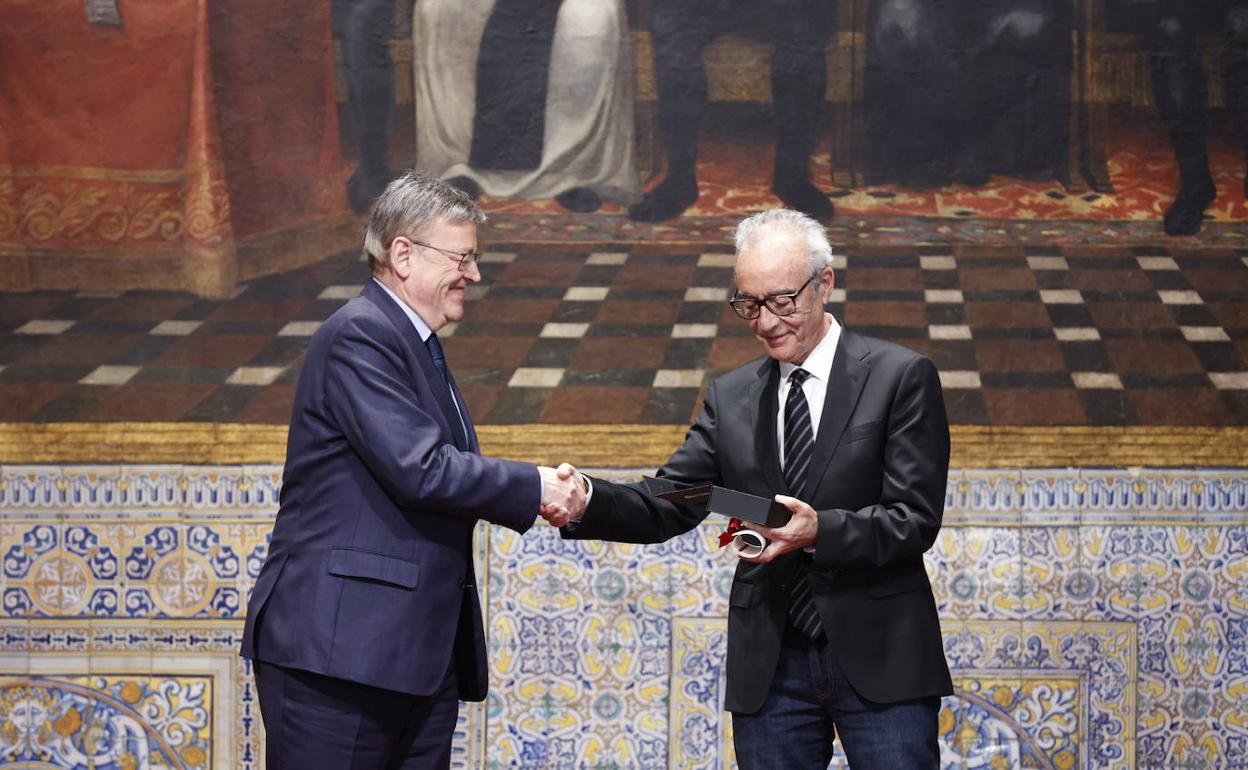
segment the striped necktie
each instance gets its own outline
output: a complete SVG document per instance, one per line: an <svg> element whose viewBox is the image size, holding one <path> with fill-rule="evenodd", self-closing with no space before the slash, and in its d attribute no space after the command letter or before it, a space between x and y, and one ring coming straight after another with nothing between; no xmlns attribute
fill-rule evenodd
<svg viewBox="0 0 1248 770"><path fill-rule="evenodd" d="M811 373L798 367L789 376L789 390L784 409L784 477L791 496L801 498L814 449L814 434L809 407L802 386ZM788 598L789 619L793 626L810 638L817 638L823 630L813 599L807 575L810 558L809 554L801 553L801 567L795 572Z"/></svg>

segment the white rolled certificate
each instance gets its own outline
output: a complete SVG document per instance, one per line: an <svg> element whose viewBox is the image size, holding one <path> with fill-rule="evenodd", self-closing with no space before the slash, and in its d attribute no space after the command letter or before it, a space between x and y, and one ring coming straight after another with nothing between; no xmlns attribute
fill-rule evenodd
<svg viewBox="0 0 1248 770"><path fill-rule="evenodd" d="M768 542L760 533L749 529L742 529L734 534L731 544L734 553L739 557L756 557L764 551Z"/></svg>

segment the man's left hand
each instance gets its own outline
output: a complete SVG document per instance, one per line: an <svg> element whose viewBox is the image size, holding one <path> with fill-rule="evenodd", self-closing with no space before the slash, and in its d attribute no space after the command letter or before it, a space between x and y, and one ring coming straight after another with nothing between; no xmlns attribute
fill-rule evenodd
<svg viewBox="0 0 1248 770"><path fill-rule="evenodd" d="M817 513L806 503L796 498L777 494L774 499L788 508L792 514L791 518L783 527L773 528L762 526L750 526L769 540L766 549L756 557L739 557L743 560L762 563L769 562L784 554L815 545L818 527Z"/></svg>

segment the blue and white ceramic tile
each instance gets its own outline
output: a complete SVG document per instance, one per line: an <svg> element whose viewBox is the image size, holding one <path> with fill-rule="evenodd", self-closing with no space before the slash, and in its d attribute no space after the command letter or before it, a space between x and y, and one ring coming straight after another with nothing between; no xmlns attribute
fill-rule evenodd
<svg viewBox="0 0 1248 770"><path fill-rule="evenodd" d="M965 469L950 474L944 530L927 558L958 692L941 711L941 743L945 768L1233 768L1248 756L1248 473L1235 470L1106 469L1017 471ZM235 654L247 595L263 560L280 489L280 466L8 466L0 469L0 767L113 768L258 768L261 737L247 667ZM544 524L524 536L482 525L476 541L492 654L492 691L486 703L463 708L456 733L454 765L463 768L732 768L731 726L722 713L723 626L734 562L715 546L720 523L710 520L683 537L653 546L566 542ZM102 725L116 729L86 752L82 738ZM614 470L605 474L628 479L638 472ZM10 738L34 730L23 745Z"/></svg>

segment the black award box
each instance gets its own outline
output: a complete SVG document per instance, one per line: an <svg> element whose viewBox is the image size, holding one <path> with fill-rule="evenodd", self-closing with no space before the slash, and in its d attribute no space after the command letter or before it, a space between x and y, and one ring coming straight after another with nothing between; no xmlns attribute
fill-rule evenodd
<svg viewBox="0 0 1248 770"><path fill-rule="evenodd" d="M773 528L783 526L791 516L790 510L774 499L737 491L715 485L684 485L662 478L645 476L643 480L644 489L652 495L678 504L705 509L714 514Z"/></svg>

